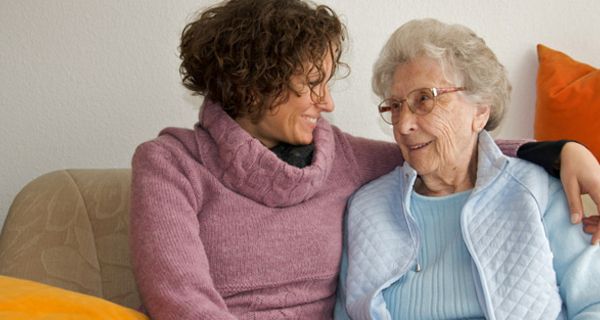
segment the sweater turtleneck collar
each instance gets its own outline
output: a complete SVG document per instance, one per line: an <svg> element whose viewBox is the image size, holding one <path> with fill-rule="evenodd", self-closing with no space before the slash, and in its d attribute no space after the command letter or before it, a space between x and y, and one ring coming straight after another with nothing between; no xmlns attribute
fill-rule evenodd
<svg viewBox="0 0 600 320"><path fill-rule="evenodd" d="M200 120L196 131L201 160L211 172L215 174L225 186L231 190L271 207L284 207L294 205L306 200L322 189L331 170L335 154L335 144L333 132L329 123L323 118L319 119L317 126L314 132L314 144L315 148L311 165L301 168L292 166L278 158L276 154L261 144L259 140L252 137L244 130L228 115L224 112L220 105L205 99L200 115ZM208 133L209 139L200 136Z"/></svg>

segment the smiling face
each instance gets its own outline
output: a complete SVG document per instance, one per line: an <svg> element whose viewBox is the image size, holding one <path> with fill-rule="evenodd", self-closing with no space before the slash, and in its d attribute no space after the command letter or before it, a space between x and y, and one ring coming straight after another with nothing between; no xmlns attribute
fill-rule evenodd
<svg viewBox="0 0 600 320"><path fill-rule="evenodd" d="M246 118L235 119L240 125L269 149L283 142L295 145L304 145L312 143L314 131L322 112L332 112L334 107L328 86L328 81L331 77L333 63L331 57L327 57L323 62L324 80L315 86L311 82L318 81L321 76L316 68L308 68L308 76L304 74L295 75L290 80L297 93L290 90L287 101L267 111L263 117L256 123ZM310 86L314 86L312 91Z"/></svg>
<svg viewBox="0 0 600 320"><path fill-rule="evenodd" d="M467 174L469 165L474 158L478 132L483 128L489 115L489 107L473 104L462 92L445 93L437 97L437 104L431 112L425 115L415 115L404 104L401 109L398 121L394 125L394 136L404 158L417 172L422 177L440 179L447 183L456 179L462 179L461 175ZM430 58L424 57L419 57L396 67L390 92L392 98L404 99L406 95L413 90L423 88L441 88L459 86L461 83L450 83L444 76L442 69L438 62Z"/></svg>

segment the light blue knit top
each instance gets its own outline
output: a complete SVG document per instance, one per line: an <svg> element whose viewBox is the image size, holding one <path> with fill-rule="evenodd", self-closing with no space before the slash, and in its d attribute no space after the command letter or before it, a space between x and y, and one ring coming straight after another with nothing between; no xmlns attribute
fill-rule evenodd
<svg viewBox="0 0 600 320"><path fill-rule="evenodd" d="M470 255L464 243L460 225L460 219L461 211L469 196L470 190L448 196L436 197L422 196L413 191L411 198L411 208L422 240L417 260L420 267L418 272L414 269L407 273L399 280L383 291L383 296L392 319L484 319L484 314L477 300Z"/></svg>

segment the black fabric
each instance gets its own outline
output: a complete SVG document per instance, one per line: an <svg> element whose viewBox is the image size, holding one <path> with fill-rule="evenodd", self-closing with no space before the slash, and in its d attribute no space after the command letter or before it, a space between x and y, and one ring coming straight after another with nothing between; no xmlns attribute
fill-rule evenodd
<svg viewBox="0 0 600 320"><path fill-rule="evenodd" d="M281 143L276 146L270 149L272 151L282 160L291 165L299 168L303 168L310 165L312 161L314 149L314 144L304 145L293 145L285 143Z"/></svg>
<svg viewBox="0 0 600 320"><path fill-rule="evenodd" d="M523 144L517 151L517 157L542 166L549 174L557 178L560 178L560 156L562 149L567 142L578 142L571 140L560 140L556 141L532 142Z"/></svg>

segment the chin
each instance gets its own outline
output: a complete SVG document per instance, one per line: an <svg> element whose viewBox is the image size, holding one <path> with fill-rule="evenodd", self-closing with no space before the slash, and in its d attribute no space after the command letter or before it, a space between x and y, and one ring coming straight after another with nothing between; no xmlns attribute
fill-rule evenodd
<svg viewBox="0 0 600 320"><path fill-rule="evenodd" d="M311 133L311 135L302 137L303 138L296 139L296 142L293 144L300 145L307 145L312 143L314 139L314 138Z"/></svg>
<svg viewBox="0 0 600 320"><path fill-rule="evenodd" d="M308 145L312 143L313 142L312 138L311 140L306 140L299 143L299 145Z"/></svg>

